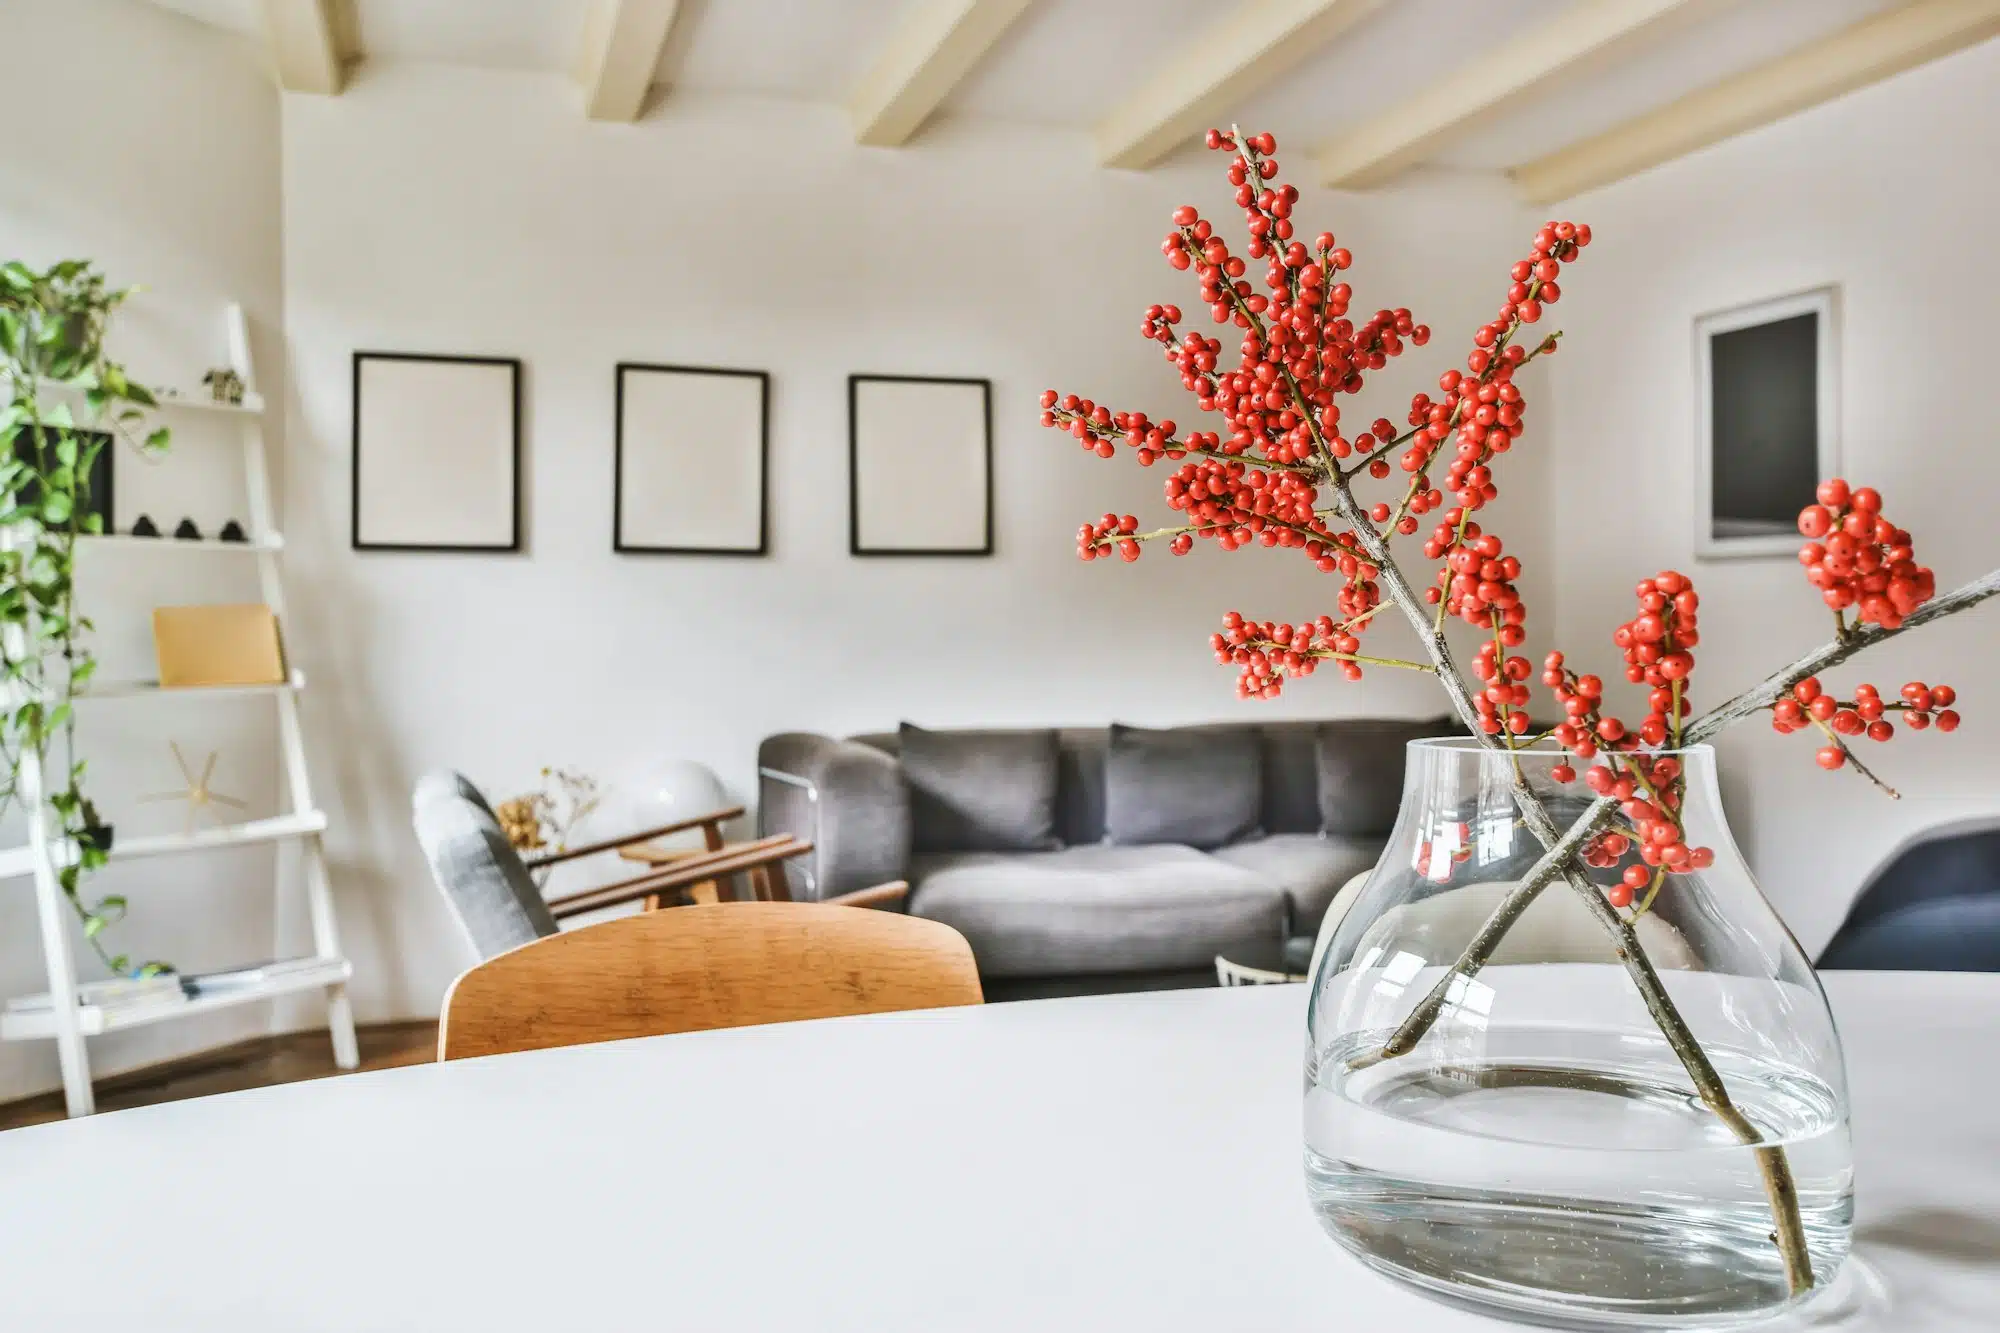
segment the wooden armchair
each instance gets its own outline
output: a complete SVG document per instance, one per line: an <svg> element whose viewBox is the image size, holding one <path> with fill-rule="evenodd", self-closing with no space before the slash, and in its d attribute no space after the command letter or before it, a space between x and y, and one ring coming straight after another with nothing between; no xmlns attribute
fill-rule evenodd
<svg viewBox="0 0 2000 1333"><path fill-rule="evenodd" d="M478 789L456 773L438 773L419 780L413 799L413 825L439 888L481 958L557 933L559 920L640 900L650 908L677 904L695 886L714 883L721 894L737 876L749 876L751 898L786 899L783 875L770 872L785 860L810 852L810 844L782 834L731 846L722 840L721 824L742 814L741 808L722 810L600 843L590 844L525 861L511 845ZM529 871L594 853L627 847L693 828L701 828L708 848L691 852L658 850L662 861L643 874L552 900L545 899ZM834 899L844 905L881 905L902 898L908 887L898 881Z"/></svg>

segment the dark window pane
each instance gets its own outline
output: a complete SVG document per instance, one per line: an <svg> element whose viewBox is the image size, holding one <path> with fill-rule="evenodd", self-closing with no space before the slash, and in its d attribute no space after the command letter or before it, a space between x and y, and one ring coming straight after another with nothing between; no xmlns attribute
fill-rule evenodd
<svg viewBox="0 0 2000 1333"><path fill-rule="evenodd" d="M1812 502L1817 480L1817 313L1811 313L1711 336L1712 535L1719 538L1793 532L1798 511Z"/></svg>

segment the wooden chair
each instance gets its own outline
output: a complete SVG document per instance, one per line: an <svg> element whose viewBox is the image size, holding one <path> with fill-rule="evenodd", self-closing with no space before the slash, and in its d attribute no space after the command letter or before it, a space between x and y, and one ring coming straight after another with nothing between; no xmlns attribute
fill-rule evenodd
<svg viewBox="0 0 2000 1333"><path fill-rule="evenodd" d="M536 940L483 962L459 976L445 996L439 1036L440 1061L662 1034L837 1016L982 1003L983 997L972 952L964 938L946 925L906 915L822 904L754 902L695 906L635 915Z"/></svg>

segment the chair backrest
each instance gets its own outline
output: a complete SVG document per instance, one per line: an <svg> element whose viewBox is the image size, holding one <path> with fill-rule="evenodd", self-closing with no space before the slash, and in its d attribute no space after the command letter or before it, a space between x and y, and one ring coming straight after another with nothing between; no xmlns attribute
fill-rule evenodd
<svg viewBox="0 0 2000 1333"><path fill-rule="evenodd" d="M752 902L683 907L625 917L538 940L474 967L458 977L444 999L438 1058L451 1059L671 1033L880 1012L977 1004L983 999L971 948L958 932L940 923L895 913L810 903Z"/></svg>
<svg viewBox="0 0 2000 1333"><path fill-rule="evenodd" d="M489 958L558 931L556 922L521 859L506 838L484 797L462 776L448 771L429 774L418 780L413 796L413 825L436 882L481 959Z"/></svg>
<svg viewBox="0 0 2000 1333"><path fill-rule="evenodd" d="M1925 831L1890 855L1858 895L1848 915L1815 964L1821 969L2000 971L2000 822L1984 817Z"/></svg>

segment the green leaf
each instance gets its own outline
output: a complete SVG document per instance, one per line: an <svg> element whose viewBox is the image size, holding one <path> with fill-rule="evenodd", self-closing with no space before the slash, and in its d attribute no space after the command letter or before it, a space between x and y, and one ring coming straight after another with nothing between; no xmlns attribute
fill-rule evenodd
<svg viewBox="0 0 2000 1333"><path fill-rule="evenodd" d="M103 516L95 511L85 515L82 520L83 531L93 535L98 535L103 532L104 524Z"/></svg>
<svg viewBox="0 0 2000 1333"><path fill-rule="evenodd" d="M70 429L76 425L73 412L68 402L57 402L43 416L44 427L54 427L62 429Z"/></svg>
<svg viewBox="0 0 2000 1333"><path fill-rule="evenodd" d="M70 496L61 492L52 492L42 502L42 518L45 523L52 525L66 523L69 519L73 506Z"/></svg>
<svg viewBox="0 0 2000 1333"><path fill-rule="evenodd" d="M94 939L109 923L104 917L93 914L86 917L83 922L83 931L86 939Z"/></svg>
<svg viewBox="0 0 2000 1333"><path fill-rule="evenodd" d="M144 448L150 452L161 452L167 449L170 438L169 428L161 427L150 432L144 443Z"/></svg>

